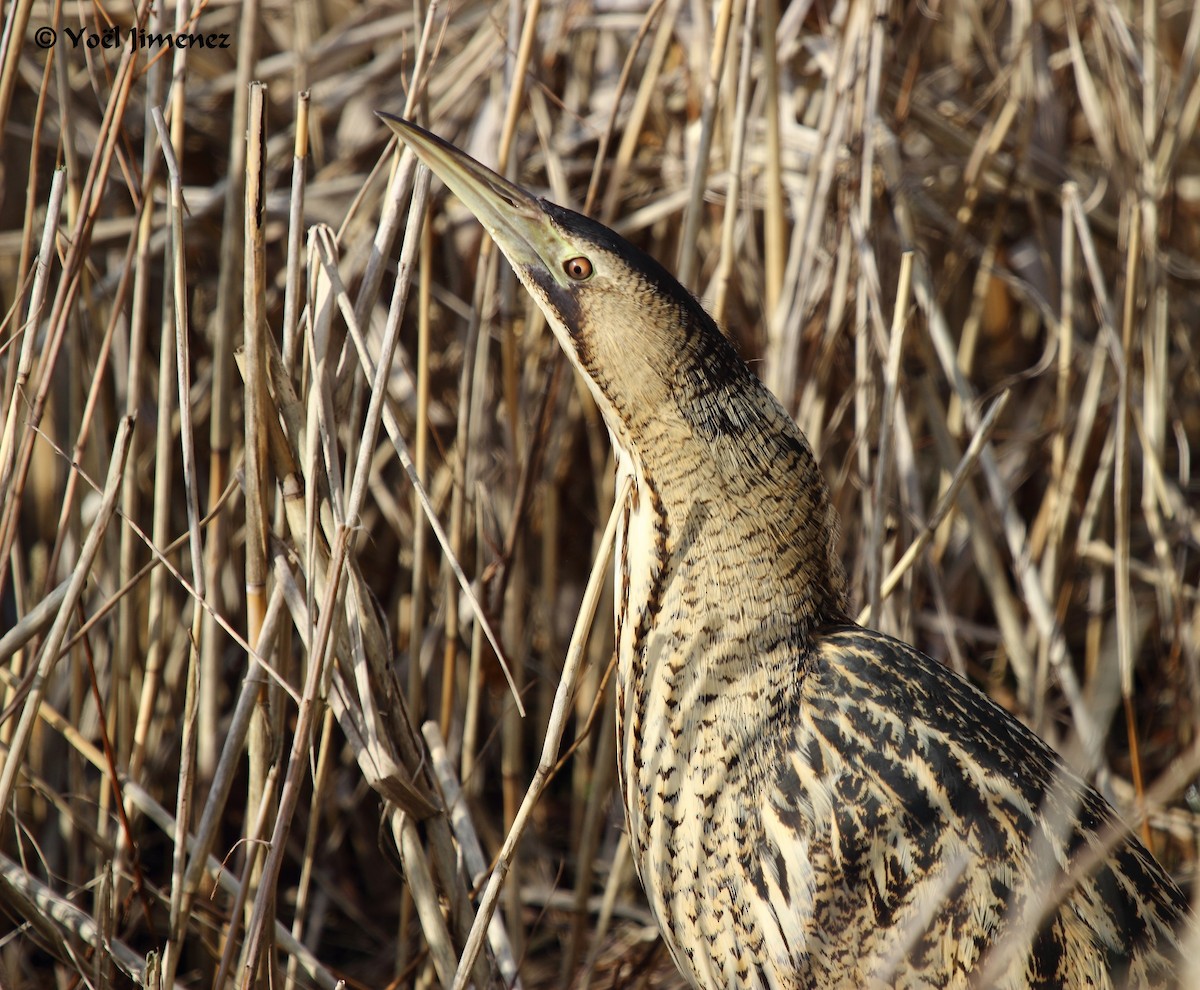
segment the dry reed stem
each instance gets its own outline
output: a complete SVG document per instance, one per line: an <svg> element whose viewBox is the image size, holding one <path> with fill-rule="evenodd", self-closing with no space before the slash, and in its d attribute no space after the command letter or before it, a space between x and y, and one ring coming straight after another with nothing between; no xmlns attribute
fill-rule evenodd
<svg viewBox="0 0 1200 990"><path fill-rule="evenodd" d="M843 554L862 616L961 670L1037 729L1126 809L1183 882L1197 877L1192 762L1200 684L1200 611L1195 451L1200 448L1200 384L1195 371L1200 11L1131 0L1065 6L851 2L835 9L762 0L711 4L422 3L413 8L166 4L114 16L119 28L229 33L228 49L90 49L64 32L109 28L94 12L23 0L6 7L0 43L0 121L7 196L0 203L0 668L11 767L0 904L15 921L0 949L0 981L17 988L63 979L124 986L130 972L186 987L269 979L302 986L505 982L528 987L674 985L669 959L656 950L612 807L611 609L600 607L567 704L561 663L613 497L608 437L527 301L475 223L414 170L369 113L378 107L419 119L528 187L597 214L661 259L674 260L815 443L844 523ZM87 569L80 565L122 418L139 416L113 520ZM437 783L420 733L430 712L445 743ZM485 862L460 865L453 835L470 824ZM481 904L469 886L503 850ZM40 27L57 30L54 48L38 48ZM912 306L899 269L912 257ZM45 664L38 704L24 693Z"/></svg>

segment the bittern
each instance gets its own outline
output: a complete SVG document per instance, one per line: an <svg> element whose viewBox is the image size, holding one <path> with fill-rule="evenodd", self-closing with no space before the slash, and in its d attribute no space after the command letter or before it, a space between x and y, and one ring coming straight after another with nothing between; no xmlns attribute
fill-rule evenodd
<svg viewBox="0 0 1200 990"><path fill-rule="evenodd" d="M620 479L631 479L618 530L615 570L619 784L636 867L665 942L682 975L696 988L1025 987L1155 987L1172 985L1189 905L1180 890L1099 793L1071 772L1048 745L963 678L905 643L850 621L845 575L837 553L838 520L812 449L790 416L742 360L705 310L661 265L598 222L530 194L411 122L384 115L390 127L479 219L542 311L563 350L588 387L610 433Z"/></svg>

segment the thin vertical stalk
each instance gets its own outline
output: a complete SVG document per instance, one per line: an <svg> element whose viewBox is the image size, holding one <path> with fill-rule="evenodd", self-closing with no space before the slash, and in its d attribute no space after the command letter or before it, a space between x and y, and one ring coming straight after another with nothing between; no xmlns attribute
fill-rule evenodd
<svg viewBox="0 0 1200 990"><path fill-rule="evenodd" d="M247 123L251 80L257 60L259 0L248 0L242 5L238 36L238 55L230 130L230 153L225 193L216 302L211 323L212 369L208 505L214 504L227 484L231 464L234 354L239 322L237 312L240 295L236 287L243 281L243 221ZM220 655L225 642L211 618L204 618L200 641L201 658L198 771L203 779L210 779L217 760L220 674ZM230 520L220 515L213 522L206 547L207 585L215 611L224 611L221 572L229 563Z"/></svg>
<svg viewBox="0 0 1200 990"><path fill-rule="evenodd" d="M766 317L768 340L776 339L779 332L779 305L782 294L783 277L786 258L786 238L781 153L779 88L776 33L779 20L779 0L762 0L763 12L760 21L760 55L763 61L761 78L764 89L764 119L766 131L766 167L763 179L765 204L763 216L764 228L764 310Z"/></svg>
<svg viewBox="0 0 1200 990"><path fill-rule="evenodd" d="M302 277L304 224L303 220L306 173L305 167L308 148L310 93L306 90L297 95L291 193L289 208L283 326L281 334L283 367L288 374L293 374L296 354L299 342L299 320L302 301Z"/></svg>
<svg viewBox="0 0 1200 990"><path fill-rule="evenodd" d="M247 641L258 644L266 605L266 586L269 573L266 542L269 515L268 496L274 490L267 472L267 396L264 232L266 185L265 167L266 121L266 90L261 82L250 83L246 138L243 267L244 390L243 403L245 454L244 468L245 504L245 572ZM260 690L256 715L251 721L248 742L247 809L260 809L259 817L270 823L270 814L267 808L267 779L271 772L272 748L266 684ZM248 855L245 879L248 898L255 894L260 856ZM255 663L252 657L246 656L248 668ZM270 966L275 954L267 952Z"/></svg>
<svg viewBox="0 0 1200 990"><path fill-rule="evenodd" d="M191 631L187 657L185 702L175 820L182 826L173 850L170 922L163 965L167 986L171 986L181 950L184 930L188 916L182 909L184 864L186 860L186 839L190 818L191 789L194 784L196 712L198 701L196 677L201 676L195 642L207 613L199 605L205 598L205 576L201 538L198 482L190 399L191 369L187 311L187 282L183 232L184 209L181 174L162 111L155 107L153 117L167 165L169 182L169 212L171 227L172 277L178 401L185 498L187 508L190 556L196 601L193 605Z"/></svg>
<svg viewBox="0 0 1200 990"><path fill-rule="evenodd" d="M544 734L541 758L521 805L507 834L478 906L477 913L455 975L453 990L465 990L484 939L520 839L554 769L559 748L572 707L571 703L588 635L594 618L618 524L626 505L631 487L631 477L626 477L617 493L581 603L571 641L568 647L550 718Z"/></svg>
<svg viewBox="0 0 1200 990"><path fill-rule="evenodd" d="M54 623L43 645L34 677L22 705L21 714L0 772L0 824L9 810L16 779L23 764L41 702L45 698L49 679L61 655L60 650L85 587L91 576L91 570L108 525L114 514L131 439L133 424L131 418L125 417L120 423L99 510L72 574L71 581Z"/></svg>
<svg viewBox="0 0 1200 990"><path fill-rule="evenodd" d="M911 288L913 253L907 250L901 257L901 264L886 363L877 460L872 495L873 504L872 523L867 549L868 553L867 581L869 609L877 628L882 620L881 610L883 573L883 521L886 515L885 504L888 483L894 457L892 450L894 440L899 389L900 368Z"/></svg>
<svg viewBox="0 0 1200 990"><path fill-rule="evenodd" d="M729 51L729 61L738 60L738 73L736 81L734 121L732 131L732 146L728 156L728 183L721 229L720 251L712 289L712 314L719 324L723 322L729 280L734 264L737 218L741 199L743 163L746 139L747 116L751 89L751 71L757 9L756 0L739 0L739 7L744 2L743 32L740 49L735 45Z"/></svg>
<svg viewBox="0 0 1200 990"><path fill-rule="evenodd" d="M690 184L689 197L684 216L683 234L678 247L678 259L676 274L681 284L690 288L694 279L698 257L697 244L704 190L706 186L710 154L714 131L730 25L734 17L734 3L740 5L743 0L721 0L716 13L716 28L702 102L700 136Z"/></svg>

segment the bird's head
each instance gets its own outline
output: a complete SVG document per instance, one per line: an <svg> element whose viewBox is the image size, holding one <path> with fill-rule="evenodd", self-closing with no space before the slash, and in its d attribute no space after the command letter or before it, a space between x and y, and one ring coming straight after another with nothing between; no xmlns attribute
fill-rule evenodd
<svg viewBox="0 0 1200 990"><path fill-rule="evenodd" d="M791 618L802 624L846 614L845 581L836 550L837 518L810 446L792 419L739 356L701 305L656 261L600 223L526 192L434 135L406 121L381 113L388 125L482 222L546 317L561 346L587 382L615 443L637 475L653 481L661 499L688 510L701 502L728 520L751 521L738 551L743 556L759 551L779 564L772 573L787 580ZM728 543L735 529L723 523L712 531Z"/></svg>
<svg viewBox="0 0 1200 990"><path fill-rule="evenodd" d="M381 112L380 117L478 218L545 315L562 348L586 380L614 437L623 447L638 447L639 424L680 416L676 401L683 386L700 384L707 393L723 384L718 381L698 382L697 378L749 375L704 308L656 261L599 222L530 194L431 133L404 120Z"/></svg>

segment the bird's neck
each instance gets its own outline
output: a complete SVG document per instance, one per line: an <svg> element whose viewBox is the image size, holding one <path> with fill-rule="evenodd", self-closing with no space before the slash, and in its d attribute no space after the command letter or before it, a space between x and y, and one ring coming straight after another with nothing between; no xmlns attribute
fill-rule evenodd
<svg viewBox="0 0 1200 990"><path fill-rule="evenodd" d="M761 383L738 360L716 375L685 372L660 402L622 403L623 418L609 418L621 473L631 481L623 507L615 572L618 665L618 729L621 783L639 870L653 899L655 886L652 850L663 845L654 835L675 818L654 813L656 788L667 778L685 807L714 807L711 747L719 740L721 753L749 754L770 737L774 717L794 717L814 630L846 615L845 579L836 552L836 518L811 449L797 427ZM738 764L748 769L758 764L749 756Z"/></svg>
<svg viewBox="0 0 1200 990"><path fill-rule="evenodd" d="M645 490L633 496L648 501L639 511L654 514L655 537L666 557L657 564L647 558L643 566L664 566L663 583L683 582L713 610L730 607L765 630L785 621L802 636L821 623L844 619L847 610L846 581L837 551L838 519L809 443L779 402L740 360L720 352L718 358L682 366L669 399L626 425L627 463Z"/></svg>
<svg viewBox="0 0 1200 990"><path fill-rule="evenodd" d="M663 410L633 426L619 462L633 480L624 516L615 577L621 694L633 732L644 717L648 733L685 714L678 699L712 697L710 718L736 732L756 724L746 714L759 699L794 689L815 628L846 618L845 578L836 553L836 517L807 441L768 391L747 371L750 382L736 395L722 395L719 387L699 402L695 393L678 405L692 411L691 421Z"/></svg>

